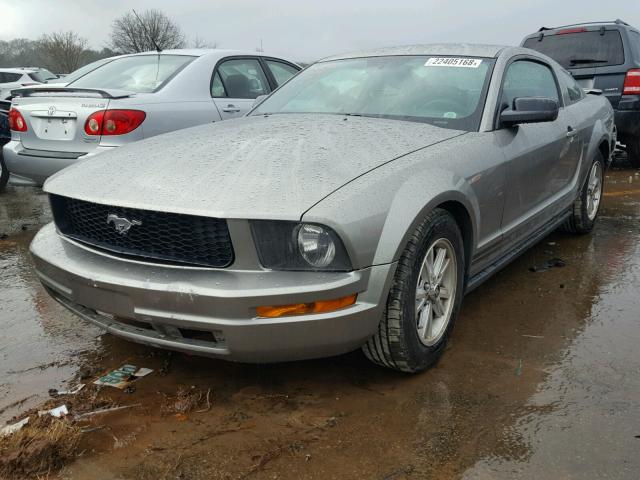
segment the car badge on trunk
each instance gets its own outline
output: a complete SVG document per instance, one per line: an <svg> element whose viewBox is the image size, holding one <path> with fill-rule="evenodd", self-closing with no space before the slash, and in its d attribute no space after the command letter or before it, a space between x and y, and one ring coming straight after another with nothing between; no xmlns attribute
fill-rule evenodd
<svg viewBox="0 0 640 480"><path fill-rule="evenodd" d="M55 114L57 110L55 106L50 106L48 109L48 116L53 116Z"/></svg>
<svg viewBox="0 0 640 480"><path fill-rule="evenodd" d="M109 214L107 217L107 224L113 224L117 233L124 236L128 233L132 226L138 226L142 225L142 222L138 220L130 220L123 217L119 217L115 214Z"/></svg>

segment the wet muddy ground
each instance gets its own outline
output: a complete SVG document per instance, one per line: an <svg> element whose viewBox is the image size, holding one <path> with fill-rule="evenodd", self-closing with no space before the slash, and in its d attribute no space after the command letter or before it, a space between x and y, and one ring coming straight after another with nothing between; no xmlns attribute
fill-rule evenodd
<svg viewBox="0 0 640 480"><path fill-rule="evenodd" d="M370 365L359 352L331 359L265 366L235 364L160 351L119 340L77 320L47 296L32 271L27 247L36 230L50 219L44 195L35 190L12 188L0 201L0 424L47 400L49 388L64 388L126 363L154 369L153 373L137 381L129 394L106 386L98 394L102 405L138 405L129 409L93 417L82 437L78 458L50 479L290 479L305 478L426 479L636 479L640 472L640 174L623 166L609 171L600 219L593 234L584 238L555 233L467 297L447 351L436 367L418 376L402 375ZM529 269L555 257L565 260L567 266L534 273ZM53 400L73 404L73 398Z"/></svg>

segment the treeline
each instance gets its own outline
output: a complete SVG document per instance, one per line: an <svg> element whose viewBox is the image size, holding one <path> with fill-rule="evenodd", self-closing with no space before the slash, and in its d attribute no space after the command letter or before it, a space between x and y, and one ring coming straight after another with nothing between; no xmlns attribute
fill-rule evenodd
<svg viewBox="0 0 640 480"><path fill-rule="evenodd" d="M9 41L0 40L0 67L44 67L55 73L69 73L84 65L99 59L116 55L114 51L106 47L101 50L94 50L77 44L72 51L56 48L55 43L47 42L45 38L38 40L30 40L26 38L17 38ZM58 51L52 53L52 47Z"/></svg>
<svg viewBox="0 0 640 480"><path fill-rule="evenodd" d="M44 67L55 73L69 73L86 64L99 59L119 54L135 53L157 49L183 48L188 45L198 48L215 48L215 42L210 42L196 35L192 41L188 42L180 27L162 12L153 8L139 13L132 11L124 14L114 20L106 46L100 50L88 48L88 40L71 31L62 31L44 34L37 40L33 40L21 38L8 41L0 41L0 67Z"/></svg>

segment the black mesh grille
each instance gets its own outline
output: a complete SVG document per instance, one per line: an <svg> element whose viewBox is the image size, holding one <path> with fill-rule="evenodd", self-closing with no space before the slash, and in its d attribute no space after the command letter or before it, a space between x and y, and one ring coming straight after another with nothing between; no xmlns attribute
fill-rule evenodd
<svg viewBox="0 0 640 480"><path fill-rule="evenodd" d="M123 256L132 257L140 260L159 261L167 263L193 265L221 268L228 266L232 263L234 255L226 220L214 218L109 206L53 195L51 201L54 218L57 226L62 234L79 241ZM116 225L127 226L127 221L133 224L126 233L118 233Z"/></svg>

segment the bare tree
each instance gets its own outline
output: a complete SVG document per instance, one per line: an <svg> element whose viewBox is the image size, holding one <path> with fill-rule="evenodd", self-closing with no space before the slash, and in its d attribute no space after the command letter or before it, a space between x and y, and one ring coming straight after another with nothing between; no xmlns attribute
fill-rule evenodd
<svg viewBox="0 0 640 480"><path fill-rule="evenodd" d="M218 46L217 42L212 42L207 40L203 38L198 35L196 35L190 45L194 48L207 48L214 49Z"/></svg>
<svg viewBox="0 0 640 480"><path fill-rule="evenodd" d="M80 67L83 63L83 59L87 44L87 39L81 37L76 33L72 31L61 32L63 31L43 35L39 41L39 45L42 56L46 61L48 67L57 72L65 73L69 73Z"/></svg>
<svg viewBox="0 0 640 480"><path fill-rule="evenodd" d="M185 46L185 38L179 26L163 13L155 9L141 11L137 17L133 12L129 12L114 20L111 33L110 48L121 53L136 53L146 51L155 50L157 45L160 49L181 48Z"/></svg>

